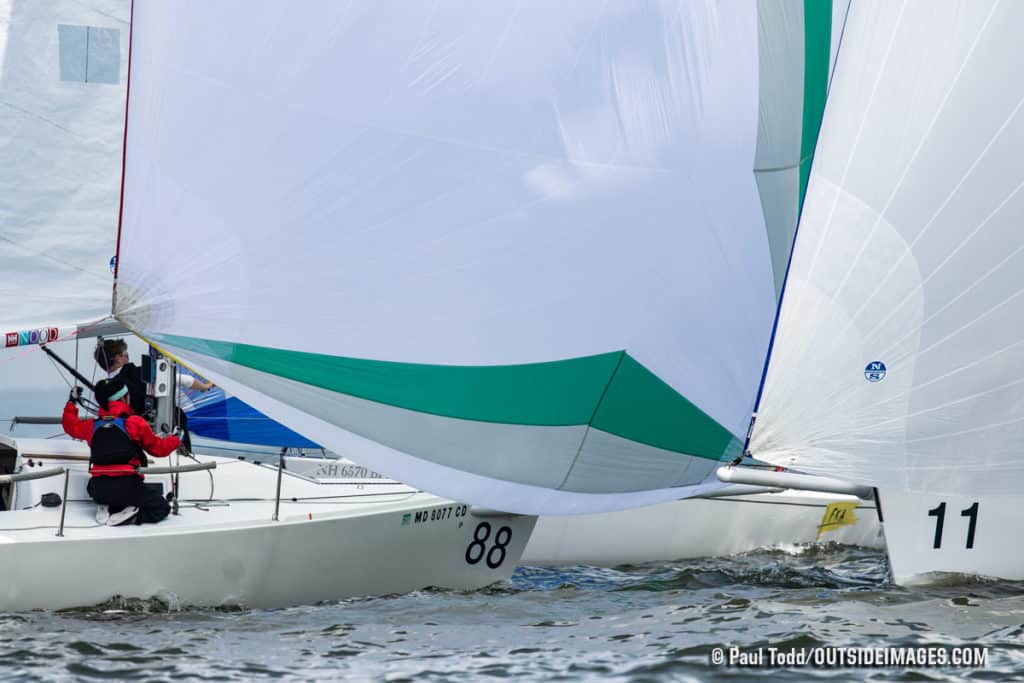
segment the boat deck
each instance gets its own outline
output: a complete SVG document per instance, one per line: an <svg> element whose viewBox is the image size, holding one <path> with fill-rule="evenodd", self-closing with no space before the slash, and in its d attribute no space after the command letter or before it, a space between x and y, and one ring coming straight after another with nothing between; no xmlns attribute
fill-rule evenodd
<svg viewBox="0 0 1024 683"><path fill-rule="evenodd" d="M67 500L64 512L64 537L90 539L99 537L166 534L273 524L278 474L276 465L219 456L171 457L150 462L152 466L216 462L216 469L179 473L179 512L156 524L111 527L96 521L96 505L87 494L88 470L88 450L85 444L69 441L19 440L24 472L61 467L69 470ZM281 477L281 490L277 524L384 513L390 508L408 511L410 502L422 500L424 505L437 504L441 499L392 481L380 479L339 479L320 481L285 470ZM11 510L0 512L0 543L51 540L59 531L62 506L45 507L40 503L45 493L55 493L63 497L64 475L17 483ZM147 475L146 483L160 483L165 493L171 489L171 475Z"/></svg>

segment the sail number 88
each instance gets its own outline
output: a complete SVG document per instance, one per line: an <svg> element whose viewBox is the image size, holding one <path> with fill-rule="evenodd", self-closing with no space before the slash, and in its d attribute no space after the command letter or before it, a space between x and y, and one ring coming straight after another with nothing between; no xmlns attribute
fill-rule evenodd
<svg viewBox="0 0 1024 683"><path fill-rule="evenodd" d="M496 569L502 564L506 556L506 548L511 540L512 534L510 527L506 526L500 527L494 537L494 542L488 551L487 545L492 529L490 523L481 521L473 532L473 540L466 549L465 559L468 564L474 565L486 558L486 563L489 568Z"/></svg>

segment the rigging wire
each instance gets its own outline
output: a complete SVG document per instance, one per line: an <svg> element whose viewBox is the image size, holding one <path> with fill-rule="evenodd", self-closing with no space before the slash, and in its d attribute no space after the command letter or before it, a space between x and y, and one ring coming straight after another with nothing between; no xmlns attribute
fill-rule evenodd
<svg viewBox="0 0 1024 683"><path fill-rule="evenodd" d="M54 367L57 372L58 376L62 379L69 389L73 389L74 385L68 380L64 373L62 369L57 363L51 356L47 355L48 359Z"/></svg>
<svg viewBox="0 0 1024 683"><path fill-rule="evenodd" d="M65 369L61 367L51 355L45 354L62 380L68 386L69 390L73 390L76 385L69 381L68 376L70 373L65 374ZM79 398L77 402L87 413L96 414L98 410L98 406L93 400L84 398ZM57 434L46 438L55 438L63 434ZM77 348L76 350L76 368L77 366ZM78 340L76 337L76 348Z"/></svg>

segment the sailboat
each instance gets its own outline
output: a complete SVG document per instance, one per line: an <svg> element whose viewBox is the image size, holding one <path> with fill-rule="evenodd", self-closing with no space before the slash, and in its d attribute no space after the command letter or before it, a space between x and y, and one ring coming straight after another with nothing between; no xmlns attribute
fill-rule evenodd
<svg viewBox="0 0 1024 683"><path fill-rule="evenodd" d="M805 473L810 478L829 477L876 489L893 577L897 583L927 582L947 574L1024 579L1024 562L1016 534L1024 472L1021 385L1024 320L1021 274L1024 168L1018 158L1024 137L1024 83L1019 72L1019 28L1024 25L1024 7L1019 3L852 3L833 78L749 449L758 458ZM733 482L747 479L734 467L722 475Z"/></svg>
<svg viewBox="0 0 1024 683"><path fill-rule="evenodd" d="M285 6L189 3L136 7L123 214L114 314L140 336L304 437L415 487L513 512L556 515L609 512L717 493L716 468L741 454L806 180L837 32L829 27L845 8L810 3L807 17L782 2L730 7L685 2L596 10L588 3L561 3L556 7L340 7L321 1L296 14ZM157 246L172 233L190 267L188 277L167 268ZM806 531L815 534L825 502Z"/></svg>
<svg viewBox="0 0 1024 683"><path fill-rule="evenodd" d="M215 456L172 456L168 467L143 467L148 483L174 495L175 514L157 525L112 527L101 522L86 491L90 450L83 442L0 436L0 569L5 577L0 594L0 611L93 605L114 598L157 598L181 605L279 606L436 587L472 590L510 577L536 518L480 508L399 486L367 487L325 484L254 462ZM117 215L126 65L119 58L128 42L129 23L85 3L13 3L1 24L7 29L1 85L9 112L0 121L14 163L1 165L5 249L0 250L0 288L5 292L4 372L13 373L24 353L39 353L38 346L85 345L84 357L91 357L94 335L126 334L124 323L110 317ZM152 391L159 404L174 382L173 364L154 354Z"/></svg>
<svg viewBox="0 0 1024 683"><path fill-rule="evenodd" d="M792 79L761 77L762 4L730 7L690 3L594 10L588 2L546 7L382 7L312 2L298 15L290 5L183 2L172 6L141 2L133 8L121 199L112 312L117 323L300 434L418 488L451 498L375 508L399 528L435 521L449 525L429 544L404 547L432 569L405 563L405 587L388 571L360 580L383 559L397 562L396 538L351 532L354 514L330 519L306 509L290 528L264 514L246 554L223 558L233 518L203 536L225 579L203 587L144 536L185 602L236 599L252 604L278 604L425 585L472 586L508 575L538 514L601 513L720 492L716 467L740 455L774 314L781 266L804 187L814 108L757 83L791 87ZM301 548L330 546L324 560L349 562L293 588ZM269 480L256 466L223 489L240 499ZM318 483L288 480L280 504L307 504ZM19 442L7 449L16 476L23 474L39 445ZM61 511L88 517L88 503L71 476ZM165 535L187 535L173 550L186 552L199 529L168 527ZM203 472L189 474L201 496L208 496ZM59 452L57 462L81 462L82 452ZM292 564L265 556L278 543ZM333 533L302 540L303 529ZM786 126L767 126L779 112Z"/></svg>

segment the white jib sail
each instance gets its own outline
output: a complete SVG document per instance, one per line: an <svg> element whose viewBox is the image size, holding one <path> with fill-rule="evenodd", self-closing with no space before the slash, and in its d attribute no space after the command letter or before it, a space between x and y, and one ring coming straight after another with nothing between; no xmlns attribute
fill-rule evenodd
<svg viewBox="0 0 1024 683"><path fill-rule="evenodd" d="M119 202L128 42L128 3L124 1L44 2L2 0L0 4L0 154L5 162L0 165L0 296L5 304L2 317L3 348L40 343L75 334L78 323L109 317Z"/></svg>
<svg viewBox="0 0 1024 683"><path fill-rule="evenodd" d="M757 126L766 106L780 106L768 118L817 133L809 98L759 94L759 11L783 11L778 3L659 2L598 7L589 2L494 4L267 3L193 2L135 4L124 207L115 313L132 328L260 410L319 443L434 493L513 511L554 513L623 508L699 492L718 463L740 452L774 314L775 289L766 218L754 172L756 158L778 146L782 165L801 165L803 137ZM827 74L830 40L827 31L814 58L813 73ZM803 54L776 61L804 79ZM830 24L832 7L807 29Z"/></svg>
<svg viewBox="0 0 1024 683"><path fill-rule="evenodd" d="M930 492L1018 493L1024 476L1024 288L1020 277L1024 269L1024 169L1019 156L1024 144L1024 80L1020 75L1020 27L1024 25L1024 4L978 1L959 3L854 2L851 9L826 110L751 449L755 455L775 463L880 486Z"/></svg>

